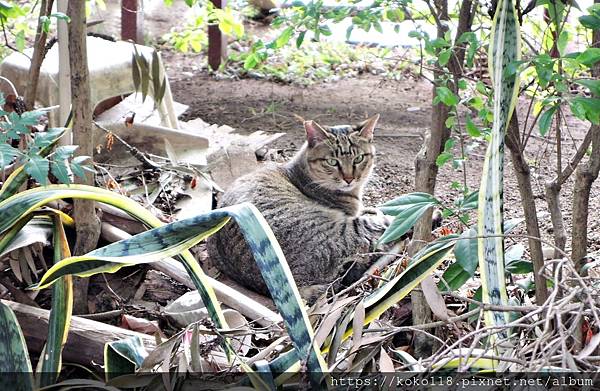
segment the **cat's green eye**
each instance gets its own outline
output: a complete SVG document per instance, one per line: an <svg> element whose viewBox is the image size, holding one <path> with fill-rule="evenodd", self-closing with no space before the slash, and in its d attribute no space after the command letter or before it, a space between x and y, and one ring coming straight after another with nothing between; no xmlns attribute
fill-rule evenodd
<svg viewBox="0 0 600 391"><path fill-rule="evenodd" d="M326 163L331 166L337 166L338 162L336 159L326 159Z"/></svg>
<svg viewBox="0 0 600 391"><path fill-rule="evenodd" d="M364 155L362 154L360 155L359 155L355 157L353 162L355 163L353 164L358 164L362 162L364 159Z"/></svg>

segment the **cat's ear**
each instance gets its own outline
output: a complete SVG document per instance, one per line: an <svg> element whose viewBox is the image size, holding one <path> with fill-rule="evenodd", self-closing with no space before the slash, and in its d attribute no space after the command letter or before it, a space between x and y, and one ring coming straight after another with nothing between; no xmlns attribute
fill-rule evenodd
<svg viewBox="0 0 600 391"><path fill-rule="evenodd" d="M304 125L306 133L308 143L309 147L314 147L316 144L329 138L329 136L326 130L313 120L307 120L309 121L304 121Z"/></svg>
<svg viewBox="0 0 600 391"><path fill-rule="evenodd" d="M360 136L370 141L372 141L373 137L373 133L380 116L379 114L376 114L365 121L358 126Z"/></svg>

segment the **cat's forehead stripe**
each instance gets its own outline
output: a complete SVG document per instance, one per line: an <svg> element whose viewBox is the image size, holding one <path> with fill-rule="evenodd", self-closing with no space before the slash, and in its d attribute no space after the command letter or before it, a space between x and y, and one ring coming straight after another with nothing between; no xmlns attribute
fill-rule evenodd
<svg viewBox="0 0 600 391"><path fill-rule="evenodd" d="M342 156L349 155L356 153L355 146L347 135L343 134L339 134L335 139L335 146L332 145L334 152L335 156L338 157Z"/></svg>

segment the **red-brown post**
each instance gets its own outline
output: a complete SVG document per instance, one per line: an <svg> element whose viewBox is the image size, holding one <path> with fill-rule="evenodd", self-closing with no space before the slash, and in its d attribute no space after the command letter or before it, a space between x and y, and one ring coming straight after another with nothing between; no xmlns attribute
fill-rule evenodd
<svg viewBox="0 0 600 391"><path fill-rule="evenodd" d="M227 39L226 35L222 33L217 25L209 25L208 32L208 60L210 67L214 70L218 69L222 61L227 55ZM211 1L215 7L223 9L226 5L226 0L211 0Z"/></svg>
<svg viewBox="0 0 600 391"><path fill-rule="evenodd" d="M123 41L132 40L139 44L143 44L144 39L143 34L143 9L141 5L143 0L121 0L121 36Z"/></svg>

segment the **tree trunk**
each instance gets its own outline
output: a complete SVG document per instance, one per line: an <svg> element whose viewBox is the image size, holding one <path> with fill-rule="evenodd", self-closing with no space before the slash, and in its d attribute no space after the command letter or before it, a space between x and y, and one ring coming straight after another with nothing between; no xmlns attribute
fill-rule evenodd
<svg viewBox="0 0 600 391"><path fill-rule="evenodd" d="M562 258L560 250L564 251L566 246L567 239L567 235L564 223L560 202L560 193L562 186L556 181L552 181L545 184L546 201L548 205L550 215L553 229L554 244L557 248L554 252L554 258Z"/></svg>
<svg viewBox="0 0 600 391"><path fill-rule="evenodd" d="M592 184L598 177L600 170L600 127L593 124L590 130L591 136L592 151L589 159L587 163L581 164L576 168L573 198L572 219L572 251L571 258L576 268L579 272L584 263L584 258L587 253L587 245L589 202ZM573 336L575 342L574 351L580 351L583 347L584 343L583 328L583 320L580 320L579 324ZM592 47L600 48L600 31L594 30L592 37ZM597 79L600 75L600 64L597 63L592 69L592 76ZM594 4L599 4L600 0L594 0Z"/></svg>
<svg viewBox="0 0 600 391"><path fill-rule="evenodd" d="M576 170L573 199L572 226L572 252L571 257L577 269L580 269L583 264L583 259L587 253L588 214L590 193L593 182L597 179L600 171L600 127L594 124L590 129L591 135L592 152L587 163L579 165ZM592 37L592 47L596 48L600 48L600 30L594 30ZM592 76L596 78L600 77L600 64L597 63L592 69ZM600 4L600 0L594 0L594 4Z"/></svg>
<svg viewBox="0 0 600 391"><path fill-rule="evenodd" d="M507 135L505 139L506 145L510 151L512 161L518 184L519 190L521 196L527 232L530 237L528 241L530 253L534 269L534 276L536 295L536 303L541 304L545 302L548 296L547 286L545 277L541 273L544 266L544 258L542 249L542 245L539 239L541 237L537 213L531 181L530 168L525 159L520 139L519 125L516 112L516 109L509 124Z"/></svg>
<svg viewBox="0 0 600 391"><path fill-rule="evenodd" d="M575 170L586 153L592 141L593 131L593 127L590 127L575 154L563 170L551 181L545 184L546 192L546 200L549 208L554 234L555 245L557 248L554 253L555 258L562 258L567 242L567 234L562 213L560 202L560 193L562 186Z"/></svg>
<svg viewBox="0 0 600 391"><path fill-rule="evenodd" d="M592 184L598 177L600 170L600 126L592 126L592 152L588 162L580 165L576 168L573 198L572 227L572 252L571 257L578 271L583 265L583 260L587 253L587 244L589 205L589 201Z"/></svg>
<svg viewBox="0 0 600 391"><path fill-rule="evenodd" d="M87 61L85 1L68 1L67 13L70 18L69 29L69 60L71 76L71 87L73 122L73 144L80 146L76 152L80 155L93 156L94 149L92 137L92 118L93 108L91 104L88 67ZM74 200L74 217L76 224L76 232L77 236L73 254L82 255L92 250L96 247L100 232L100 223L95 211L95 202L87 200ZM88 279L74 278L74 313L87 313L87 299ZM77 178L76 181L81 184L94 185L94 176L87 172L86 178Z"/></svg>
<svg viewBox="0 0 600 391"><path fill-rule="evenodd" d="M34 106L37 93L37 88L41 66L45 57L47 34L42 27L43 25L41 18L44 17L49 17L52 11L54 0L42 0L40 4L40 9L33 53L30 66L28 82L24 98L25 104L27 110L32 110Z"/></svg>

